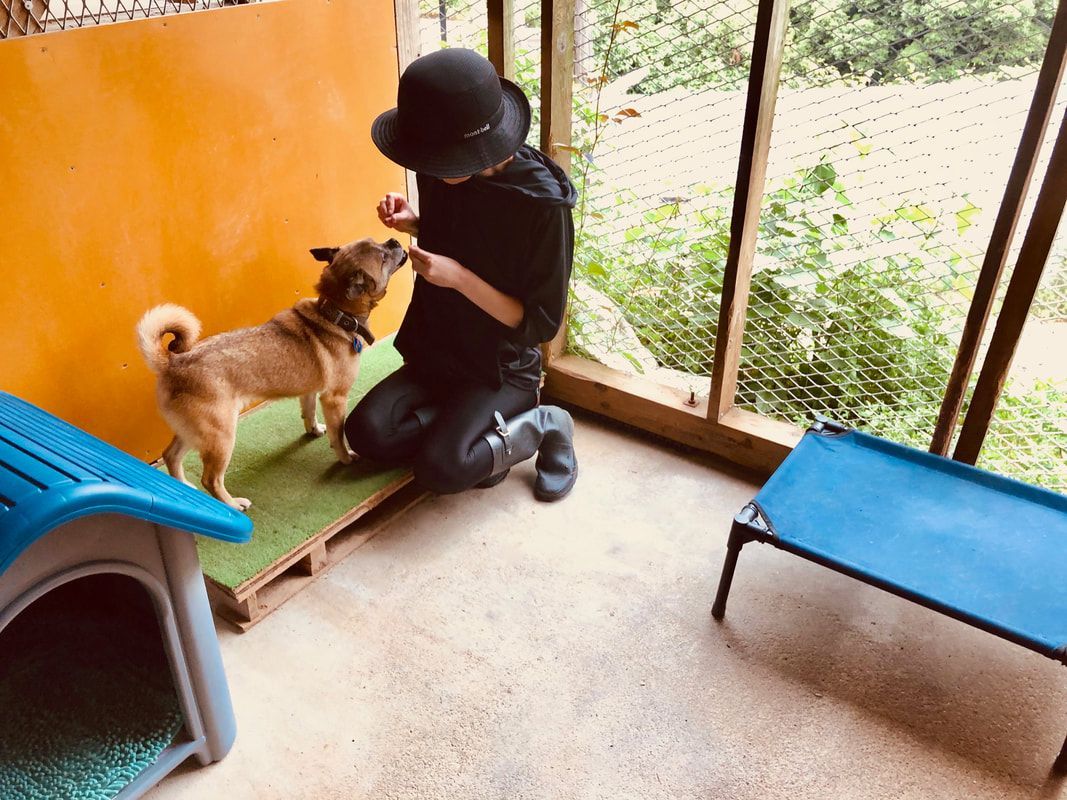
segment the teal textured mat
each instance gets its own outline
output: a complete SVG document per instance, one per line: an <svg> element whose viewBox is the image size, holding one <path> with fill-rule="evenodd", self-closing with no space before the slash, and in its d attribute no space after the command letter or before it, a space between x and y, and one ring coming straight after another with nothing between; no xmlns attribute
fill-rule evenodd
<svg viewBox="0 0 1067 800"><path fill-rule="evenodd" d="M181 727L182 718L154 611L144 590L131 579L120 576L93 576L53 590L21 613L0 635L0 797L4 800L110 800L159 757Z"/></svg>

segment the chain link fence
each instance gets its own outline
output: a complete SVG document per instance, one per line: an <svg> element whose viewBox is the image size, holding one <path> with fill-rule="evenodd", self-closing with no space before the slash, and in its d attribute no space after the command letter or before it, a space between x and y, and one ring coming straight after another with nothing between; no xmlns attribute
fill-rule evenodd
<svg viewBox="0 0 1067 800"><path fill-rule="evenodd" d="M0 40L20 36L177 14L261 1L257 0L0 0Z"/></svg>
<svg viewBox="0 0 1067 800"><path fill-rule="evenodd" d="M738 403L761 413L803 424L816 411L921 448L929 443L974 286L1022 128L1051 25L1053 4L1027 6L948 0L917 7L812 0L794 5L770 159L759 247L739 376Z"/></svg>
<svg viewBox="0 0 1067 800"><path fill-rule="evenodd" d="M477 50L487 57L487 31L488 27L487 4L484 0L419 0L421 53L427 53L443 47L459 47Z"/></svg>
<svg viewBox="0 0 1067 800"><path fill-rule="evenodd" d="M764 415L805 425L818 412L916 447L928 446L975 283L1026 115L1055 11L1053 0L943 0L890 4L875 0L797 0L791 10L738 382L737 404ZM700 396L709 390L757 5L753 0L583 0L576 8L573 177L582 197L575 214L578 237L569 326L568 351ZM1010 383L982 460L987 467L1048 486L1064 487L1063 433L1067 411L1055 368L1036 365L1015 370L1030 377ZM433 45L466 46L486 52L484 2L425 3L423 25ZM516 76L534 103L536 144L541 2L518 2L515 17ZM1033 311L1038 327L1062 331L1067 280L1061 247Z"/></svg>
<svg viewBox="0 0 1067 800"><path fill-rule="evenodd" d="M979 466L1067 494L1067 224L1061 223L1048 263L1045 269L1004 388L978 459Z"/></svg>
<svg viewBox="0 0 1067 800"><path fill-rule="evenodd" d="M863 3L844 12L836 3L814 0L794 7L787 51L808 51L808 58L787 55L772 147L759 250L739 375L738 403L764 414L803 424L817 411L918 448L929 444L980 266L1015 152L1051 26L1054 6L949 2L927 5L922 16L871 5L878 15L865 15ZM1044 408L1010 391L1001 411L1030 426L1029 449L991 445L982 457L986 467L1048 486L1063 486L1067 473L1062 458L1053 468L1047 435L1067 414L1054 389L1043 390ZM1056 367L1032 365L1047 374L1029 385L1045 388ZM819 20L833 21L843 33L827 38ZM1030 212L1026 211L1015 246L1017 250ZM1049 156L1054 129L1042 153ZM783 224L792 236L779 237Z"/></svg>
<svg viewBox="0 0 1067 800"><path fill-rule="evenodd" d="M569 329L569 351L697 396L706 395L709 386L724 262L729 240L729 222L757 6L755 2L658 2L654 0L591 0L576 20L576 37L589 44L576 72L574 123L574 178L582 195L576 214L578 240Z"/></svg>

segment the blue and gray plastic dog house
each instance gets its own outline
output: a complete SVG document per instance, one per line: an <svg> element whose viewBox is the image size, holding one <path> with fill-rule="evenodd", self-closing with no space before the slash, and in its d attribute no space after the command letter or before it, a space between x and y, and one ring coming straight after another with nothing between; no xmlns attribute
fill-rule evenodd
<svg viewBox="0 0 1067 800"><path fill-rule="evenodd" d="M0 674L18 674L18 662L30 654L4 644L5 630L42 597L87 576L119 575L134 579L150 600L162 642L159 671L168 672L181 722L177 735L151 760L101 793L83 790L91 775L52 775L65 789L46 786L57 765L0 763L0 795L7 797L138 797L186 758L196 757L202 766L222 758L234 742L236 726L216 635L192 533L238 543L250 540L252 524L247 517L18 398L0 392ZM4 728L15 738L20 726L33 720L13 718L5 708ZM41 757L63 764L63 755L48 751ZM81 609L75 605L66 612L77 622ZM45 740L46 750L63 737L58 734ZM78 740L77 749L91 750L94 744ZM114 738L114 731L99 730L101 739ZM32 703L22 710L23 717L34 716ZM35 636L46 641L49 632L36 629ZM81 689L74 675L74 694ZM78 706L74 696L65 705ZM77 671L78 662L64 668ZM135 696L135 686L125 689Z"/></svg>

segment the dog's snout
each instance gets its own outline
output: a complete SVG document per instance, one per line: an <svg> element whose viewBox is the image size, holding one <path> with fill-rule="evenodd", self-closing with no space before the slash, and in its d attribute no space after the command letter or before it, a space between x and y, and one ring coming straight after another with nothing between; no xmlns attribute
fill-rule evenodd
<svg viewBox="0 0 1067 800"><path fill-rule="evenodd" d="M399 259L396 263L396 268L398 268L407 262L408 256L402 245L394 238L392 238L385 242L385 246L391 249L399 251Z"/></svg>

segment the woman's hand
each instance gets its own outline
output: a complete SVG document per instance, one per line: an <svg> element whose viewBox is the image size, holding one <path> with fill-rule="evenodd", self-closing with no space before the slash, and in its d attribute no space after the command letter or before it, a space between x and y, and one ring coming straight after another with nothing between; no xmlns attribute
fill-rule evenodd
<svg viewBox="0 0 1067 800"><path fill-rule="evenodd" d="M465 280L471 273L457 261L449 257L424 250L416 245L412 245L409 249L409 253L414 271L433 285L462 291Z"/></svg>
<svg viewBox="0 0 1067 800"><path fill-rule="evenodd" d="M387 227L417 237L419 220L412 207L403 195L396 193L387 193L378 205L377 212L380 220Z"/></svg>
<svg viewBox="0 0 1067 800"><path fill-rule="evenodd" d="M432 284L458 291L489 315L510 328L517 328L524 319L524 307L520 301L500 291L452 258L424 250L415 244L408 249L414 271Z"/></svg>

